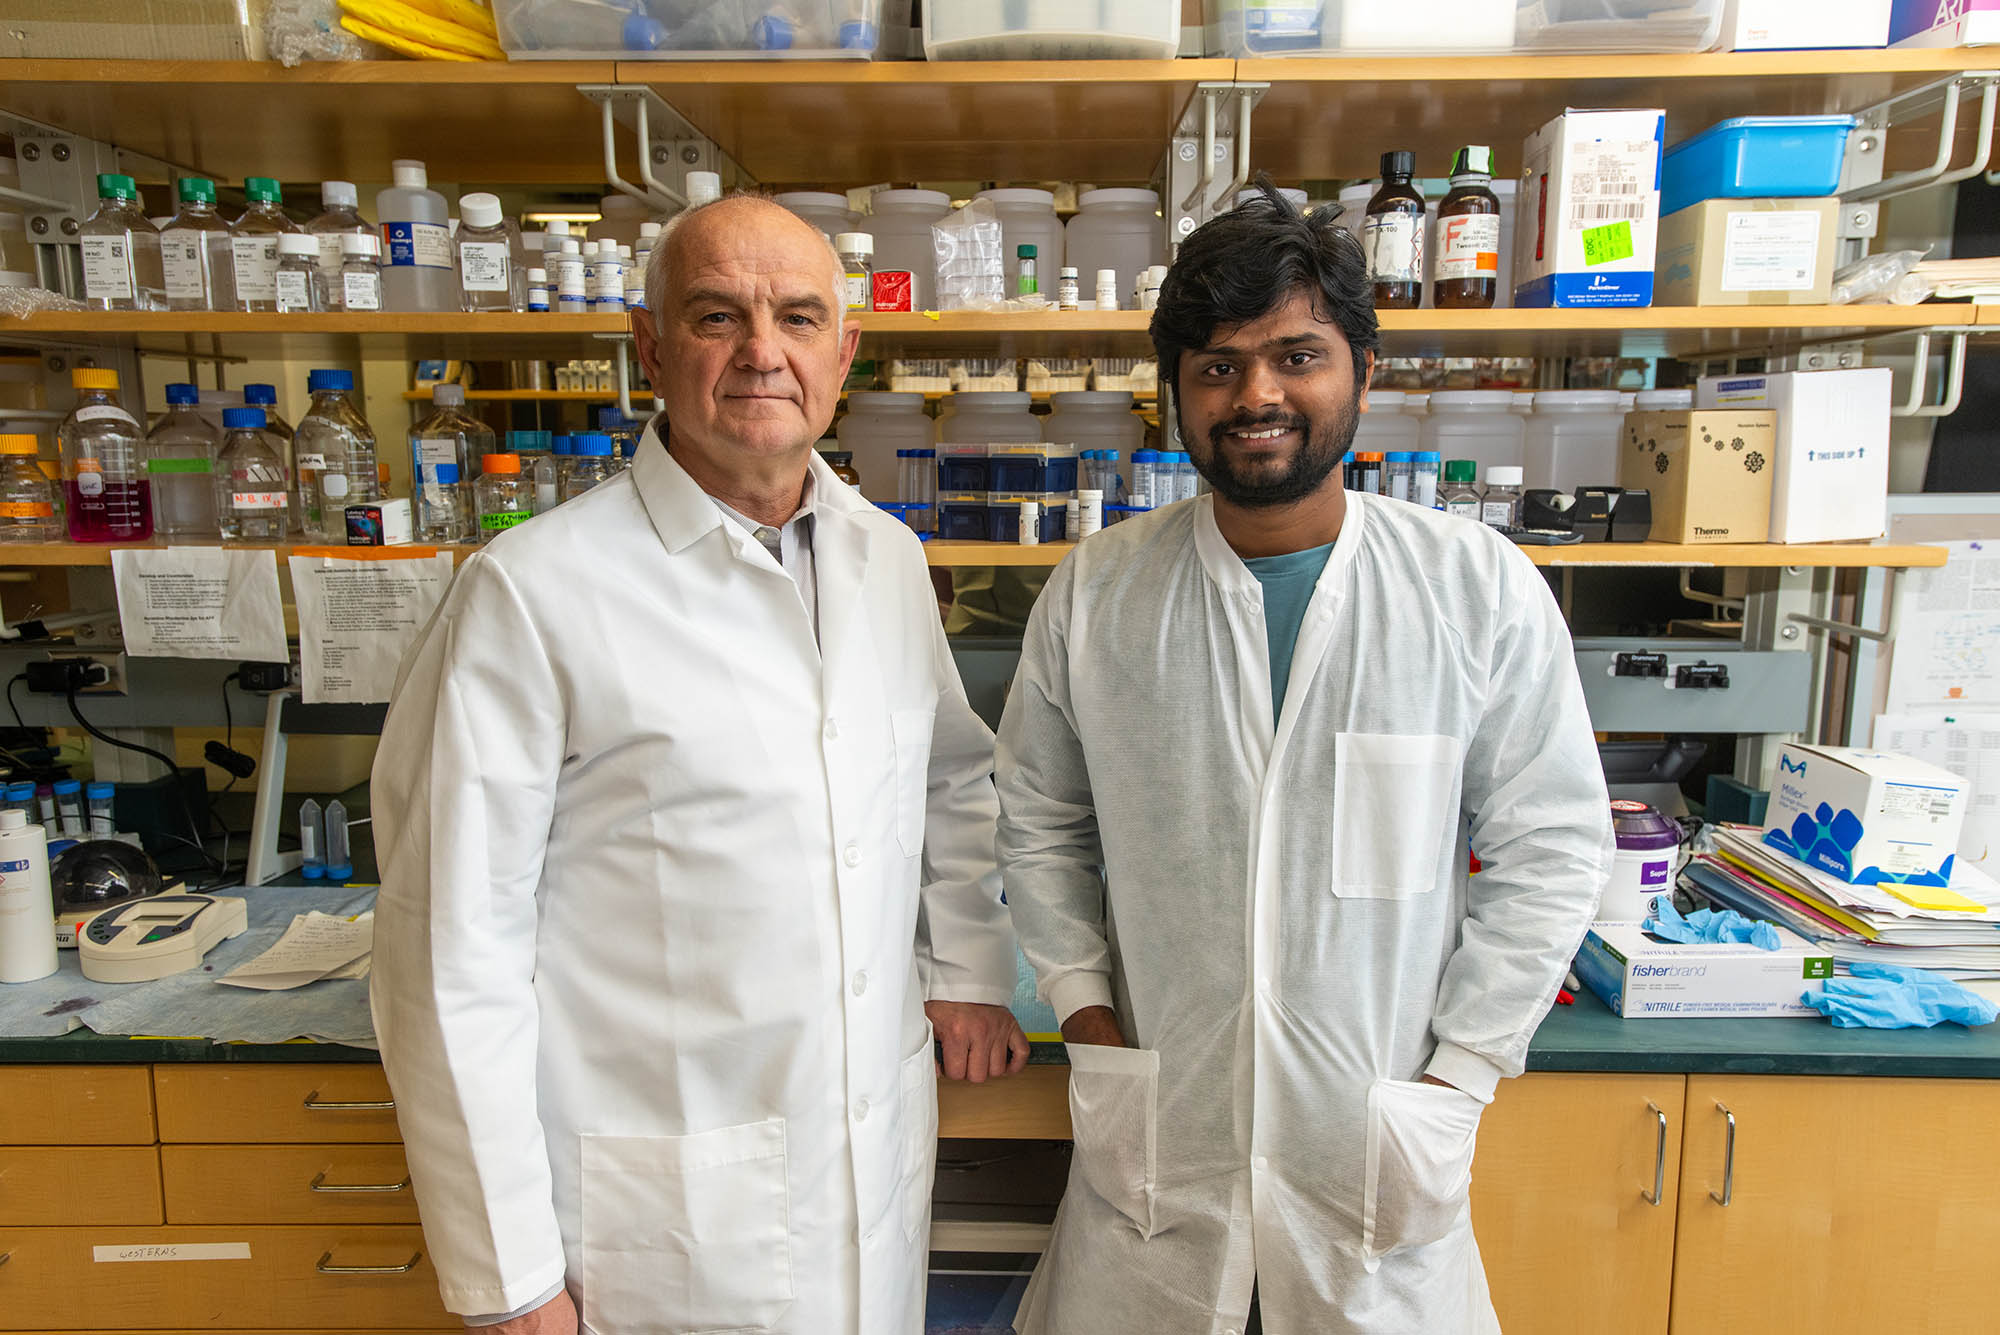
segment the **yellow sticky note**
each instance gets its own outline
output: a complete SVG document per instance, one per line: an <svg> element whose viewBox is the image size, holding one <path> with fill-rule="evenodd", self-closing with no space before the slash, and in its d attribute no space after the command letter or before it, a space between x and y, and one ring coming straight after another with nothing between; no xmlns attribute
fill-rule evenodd
<svg viewBox="0 0 2000 1335"><path fill-rule="evenodd" d="M1985 906L1946 887L1904 885L1885 881L1877 884L1877 888L1917 908L1935 911L1983 912Z"/></svg>

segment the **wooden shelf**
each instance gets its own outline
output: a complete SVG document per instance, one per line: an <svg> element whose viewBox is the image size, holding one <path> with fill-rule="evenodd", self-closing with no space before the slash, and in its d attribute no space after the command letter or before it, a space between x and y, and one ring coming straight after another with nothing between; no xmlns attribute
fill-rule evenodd
<svg viewBox="0 0 2000 1335"><path fill-rule="evenodd" d="M1966 303L1913 305L1655 307L1611 309L1512 309L1477 311L1431 310L1378 312L1386 356L1570 356L1687 357L1766 349L1787 350L1809 342L1824 342L1885 331L1971 324L1978 308Z"/></svg>
<svg viewBox="0 0 2000 1335"><path fill-rule="evenodd" d="M611 403L616 401L616 392L499 389L487 390L474 388L466 391L467 402L488 401L510 403ZM406 390L401 397L408 402L431 402L431 390ZM1134 394L1134 409L1144 410L1154 402L1156 396L1152 394ZM951 396L949 392L923 391L925 401L935 403ZM649 388L633 387L632 396L635 400L655 397ZM1035 402L1046 402L1050 397L1050 391L1027 391ZM840 397L844 403L851 391L843 390ZM873 389L859 392L880 392Z"/></svg>
<svg viewBox="0 0 2000 1335"><path fill-rule="evenodd" d="M146 543L78 543L0 544L0 568L25 567L110 567L112 551L137 549L164 550L171 544L156 540ZM330 544L308 543L217 543L179 542L170 545L178 547L212 546L235 550L272 551L283 561L300 547L324 549ZM429 550L450 551L459 562L478 549L475 545L437 546ZM414 552L417 548L387 549L377 547L353 549L360 554L388 550Z"/></svg>

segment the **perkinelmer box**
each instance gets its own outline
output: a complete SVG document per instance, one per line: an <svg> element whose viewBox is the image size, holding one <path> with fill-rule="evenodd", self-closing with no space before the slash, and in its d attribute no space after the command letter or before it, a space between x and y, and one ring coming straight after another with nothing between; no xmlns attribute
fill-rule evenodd
<svg viewBox="0 0 2000 1335"><path fill-rule="evenodd" d="M1901 754L1792 743L1781 748L1763 841L1819 870L1854 884L1895 883L1934 886L1948 886L1969 794L1964 783L1949 771Z"/></svg>
<svg viewBox="0 0 2000 1335"><path fill-rule="evenodd" d="M1825 951L1782 927L1776 927L1781 949L1768 952L1748 943L1674 944L1648 935L1638 922L1600 922L1593 924L1573 964L1578 978L1614 1013L1624 1018L1753 1017L1818 1016L1803 998L1823 990L1824 980L1833 976L1833 959Z"/></svg>
<svg viewBox="0 0 2000 1335"><path fill-rule="evenodd" d="M1514 304L1519 307L1645 307L1652 302L1657 228L1660 218L1660 176L1664 113L1659 110L1570 110L1531 135L1525 143L1515 238Z"/></svg>

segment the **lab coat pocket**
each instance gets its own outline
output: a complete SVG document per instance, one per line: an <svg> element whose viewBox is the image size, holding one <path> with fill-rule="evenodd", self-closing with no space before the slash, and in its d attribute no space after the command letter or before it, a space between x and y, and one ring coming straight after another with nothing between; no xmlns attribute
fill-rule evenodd
<svg viewBox="0 0 2000 1335"><path fill-rule="evenodd" d="M900 1089L903 1156L901 1171L901 1201L906 1239L914 1239L928 1221L934 1186L938 1125L934 1035L927 1023L925 1040L918 1051L902 1060Z"/></svg>
<svg viewBox="0 0 2000 1335"><path fill-rule="evenodd" d="M1154 1215L1159 1059L1158 1051L1068 1043L1070 1068L1069 1098L1075 1159L1082 1176L1095 1193L1129 1220L1146 1239L1156 1231Z"/></svg>
<svg viewBox="0 0 2000 1335"><path fill-rule="evenodd" d="M784 1120L775 1119L676 1137L624 1137L585 1135L581 1138L581 1229L583 1321L597 1335L701 1335L765 1331L784 1315L794 1297L789 1241L789 1198Z"/></svg>
<svg viewBox="0 0 2000 1335"><path fill-rule="evenodd" d="M1371 1271L1380 1257L1395 1248L1425 1246L1450 1234L1467 1211L1477 1131L1484 1106L1477 1098L1452 1088L1420 1082L1380 1080L1369 1090L1363 1201L1363 1243L1365 1263Z"/></svg>
<svg viewBox="0 0 2000 1335"><path fill-rule="evenodd" d="M930 750L935 720L935 709L893 711L891 721L894 738L896 829L899 846L906 856L918 856L923 848Z"/></svg>
<svg viewBox="0 0 2000 1335"><path fill-rule="evenodd" d="M1332 835L1332 893L1350 898L1408 898L1435 890L1444 850L1457 825L1462 746L1453 736L1341 733L1336 735Z"/></svg>

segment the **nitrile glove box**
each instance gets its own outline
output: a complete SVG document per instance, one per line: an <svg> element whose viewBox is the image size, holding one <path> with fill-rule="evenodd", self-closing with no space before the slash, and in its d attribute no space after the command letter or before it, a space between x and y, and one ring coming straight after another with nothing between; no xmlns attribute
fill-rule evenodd
<svg viewBox="0 0 2000 1335"><path fill-rule="evenodd" d="M1789 744L1781 749L1767 816L1764 842L1812 867L1853 884L1895 883L1947 887L1970 794L1964 782L1950 771L1901 754L1839 747Z"/></svg>
<svg viewBox="0 0 2000 1335"><path fill-rule="evenodd" d="M1530 136L1525 142L1515 246L1515 305L1521 307L1643 307L1652 304L1656 235L1660 214L1660 168L1665 114L1658 110L1569 110Z"/></svg>
<svg viewBox="0 0 2000 1335"><path fill-rule="evenodd" d="M1728 409L1772 411L1778 419L1769 540L1778 544L1877 539L1885 532L1889 467L1890 371L1886 366L1843 370L1704 377L1698 381L1695 407L1699 410Z"/></svg>
<svg viewBox="0 0 2000 1335"><path fill-rule="evenodd" d="M1683 944L1663 941L1646 933L1637 922L1597 922L1592 925L1574 962L1574 971L1583 984L1621 1018L1690 1018L1819 1017L1802 998L1818 993L1833 974L1833 959L1823 950L1779 925L1776 929L1781 946L1770 952L1747 943Z"/></svg>

